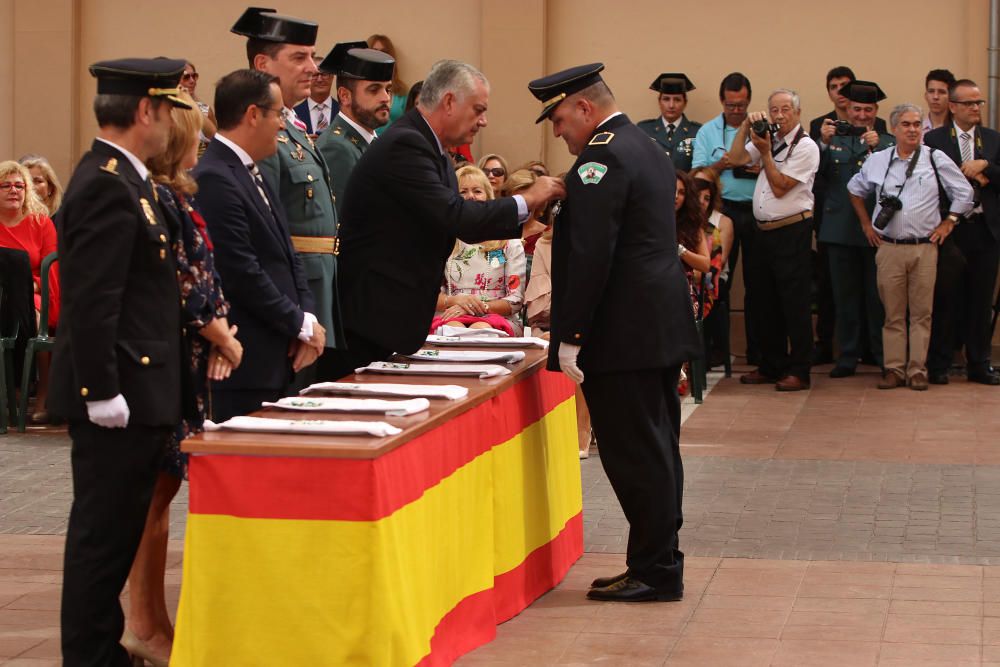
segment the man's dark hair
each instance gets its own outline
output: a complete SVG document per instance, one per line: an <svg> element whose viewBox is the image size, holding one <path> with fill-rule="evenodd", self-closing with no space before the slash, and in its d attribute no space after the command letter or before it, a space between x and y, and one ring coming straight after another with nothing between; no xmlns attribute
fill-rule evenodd
<svg viewBox="0 0 1000 667"><path fill-rule="evenodd" d="M99 94L95 96L93 108L99 127L113 126L122 129L128 129L135 124L135 114L143 97L136 95ZM165 101L158 97L152 97L151 100L154 111Z"/></svg>
<svg viewBox="0 0 1000 667"><path fill-rule="evenodd" d="M944 82L949 89L955 85L956 78L952 72L946 69L931 69L925 77L925 90L930 81L937 81Z"/></svg>
<svg viewBox="0 0 1000 667"><path fill-rule="evenodd" d="M853 71L847 66L838 66L829 70L826 76L826 85L829 89L830 82L834 79L847 77L852 82L856 80L856 77Z"/></svg>
<svg viewBox="0 0 1000 667"><path fill-rule="evenodd" d="M955 81L949 88L949 101L956 102L955 92L958 87L974 87L978 88L978 86L972 79L963 78Z"/></svg>
<svg viewBox="0 0 1000 667"><path fill-rule="evenodd" d="M355 78L344 76L338 76L336 79L336 88L344 87L350 91L352 96L352 99L356 97L358 84L360 80Z"/></svg>
<svg viewBox="0 0 1000 667"><path fill-rule="evenodd" d="M748 98L752 97L752 89L749 79L743 74L739 72L734 72L727 75L720 84L719 93L719 97L720 101L724 99L724 91L738 92L745 87L748 93Z"/></svg>
<svg viewBox="0 0 1000 667"><path fill-rule="evenodd" d="M249 38L246 46L246 50L248 61L248 68L254 69L254 59L259 54L264 54L272 59L276 58L281 49L286 44L278 42L275 42L253 38Z"/></svg>
<svg viewBox="0 0 1000 667"><path fill-rule="evenodd" d="M272 103L271 84L277 82L277 78L264 72L250 69L234 71L220 79L216 85L214 104L218 129L223 130L231 130L239 125L247 109L253 105L267 109Z"/></svg>

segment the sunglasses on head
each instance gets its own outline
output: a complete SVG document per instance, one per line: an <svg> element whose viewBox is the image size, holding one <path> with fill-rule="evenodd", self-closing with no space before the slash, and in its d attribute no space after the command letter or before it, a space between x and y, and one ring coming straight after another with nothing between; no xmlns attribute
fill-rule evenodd
<svg viewBox="0 0 1000 667"><path fill-rule="evenodd" d="M505 170L501 167L497 167L493 168L483 168L484 173L488 176L499 177L505 177Z"/></svg>

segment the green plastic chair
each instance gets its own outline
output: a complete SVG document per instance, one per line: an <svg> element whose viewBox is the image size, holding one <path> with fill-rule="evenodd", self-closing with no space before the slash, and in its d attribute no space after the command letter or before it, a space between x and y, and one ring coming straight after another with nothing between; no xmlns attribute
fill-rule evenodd
<svg viewBox="0 0 1000 667"><path fill-rule="evenodd" d="M14 377L13 352L19 332L19 323L15 323L13 331L9 336L0 336L0 435L8 432L8 419L16 419L16 403ZM0 282L0 304L3 304L3 296L4 286Z"/></svg>
<svg viewBox="0 0 1000 667"><path fill-rule="evenodd" d="M40 291L41 306L38 335L28 339L25 354L22 376L22 384L19 408L17 414L17 431L23 433L26 429L26 423L29 389L35 357L38 352L51 351L55 345L55 338L48 335L49 288L49 276L51 264L57 260L57 252L52 252L43 259L40 269L41 284Z"/></svg>

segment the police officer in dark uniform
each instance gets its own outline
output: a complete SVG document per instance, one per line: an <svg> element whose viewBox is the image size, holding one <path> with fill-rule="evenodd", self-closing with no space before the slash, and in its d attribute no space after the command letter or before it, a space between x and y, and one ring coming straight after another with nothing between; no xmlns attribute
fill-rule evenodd
<svg viewBox="0 0 1000 667"><path fill-rule="evenodd" d="M61 618L64 666L127 666L132 663L119 642L125 625L119 599L142 535L158 467L169 437L181 417L180 301L171 246L173 233L160 209L144 162L166 150L171 124L170 106L191 107L176 96L185 61L162 58L98 62L89 68L98 81L95 109L100 134L75 170L56 219L63 308L51 372L50 409L67 419L72 443L73 499L66 539Z"/></svg>
<svg viewBox="0 0 1000 667"><path fill-rule="evenodd" d="M545 105L538 122L550 118L555 136L563 138L577 159L566 178L567 196L554 228L552 271L553 292L549 369L561 370L582 386L601 448L601 461L630 524L626 573L593 581L589 599L625 601L678 600L683 596L683 554L678 547L683 479L679 443L680 410L677 387L681 364L701 351L694 323L688 285L680 262L674 216L675 169L668 156L622 113L600 75L602 63L572 68L531 82L528 89ZM620 324L633 318L641 312L644 326L626 330Z"/></svg>
<svg viewBox="0 0 1000 667"><path fill-rule="evenodd" d="M817 179L821 174L825 185L821 225L818 232L818 241L825 245L836 315L835 333L840 354L829 377L838 378L854 375L858 359L866 347L878 365L882 364L882 329L884 313L877 287L875 253L864 234L850 200L847 184L872 153L894 145L894 136L877 130L878 102L886 98L877 83L857 80L846 84L839 91L849 102L847 112L851 128L837 129L836 120L825 119L820 130L821 159ZM875 202L873 195L866 204L870 215Z"/></svg>
<svg viewBox="0 0 1000 667"><path fill-rule="evenodd" d="M657 92L661 113L659 117L640 121L637 126L648 134L671 158L677 170L691 171L693 152L693 141L702 124L688 120L684 113L687 103L687 93L696 87L684 73L661 73L649 88Z"/></svg>
<svg viewBox="0 0 1000 667"><path fill-rule="evenodd" d="M375 130L388 124L392 100L391 87L395 64L394 59L384 52L368 48L366 41L339 43L319 65L320 71L336 75L336 92L341 108L330 127L316 142L330 169L338 216L340 215L348 179L354 167L375 137Z"/></svg>
<svg viewBox="0 0 1000 667"><path fill-rule="evenodd" d="M308 95L313 73L317 71L312 55L318 29L315 22L276 14L271 10L252 7L247 9L230 31L248 38L247 53L250 68L264 71L278 77L283 97L285 128L278 133L278 152L259 164L264 179L279 197L286 215L293 247L300 256L316 309L315 315L326 332L326 348L342 348L345 344L336 286L337 276L336 254L339 250L337 239L338 222L327 164L292 109ZM308 51L308 58L298 58L303 50ZM337 378L318 378L330 381ZM303 384L301 377L296 384Z"/></svg>

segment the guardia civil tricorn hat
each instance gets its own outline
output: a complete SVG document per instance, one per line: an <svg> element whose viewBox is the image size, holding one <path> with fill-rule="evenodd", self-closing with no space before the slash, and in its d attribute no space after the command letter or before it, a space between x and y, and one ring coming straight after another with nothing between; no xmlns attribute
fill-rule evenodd
<svg viewBox="0 0 1000 667"><path fill-rule="evenodd" d="M604 69L603 63L593 63L567 69L532 81L528 85L529 91L544 104L541 115L536 119L536 124L545 120L560 103L567 97L603 80L599 73Z"/></svg>
<svg viewBox="0 0 1000 667"><path fill-rule="evenodd" d="M684 94L696 88L688 77L683 73L662 73L650 84L650 89L663 94Z"/></svg>
<svg viewBox="0 0 1000 667"><path fill-rule="evenodd" d="M275 9L256 7L249 7L231 28L231 32L245 37L272 42L311 46L315 45L318 29L318 23L306 20L277 14Z"/></svg>
<svg viewBox="0 0 1000 667"><path fill-rule="evenodd" d="M321 71L343 77L362 80L377 81L392 81L396 61L389 55L375 49L367 48L367 43L363 41L337 43L318 67Z"/></svg>

